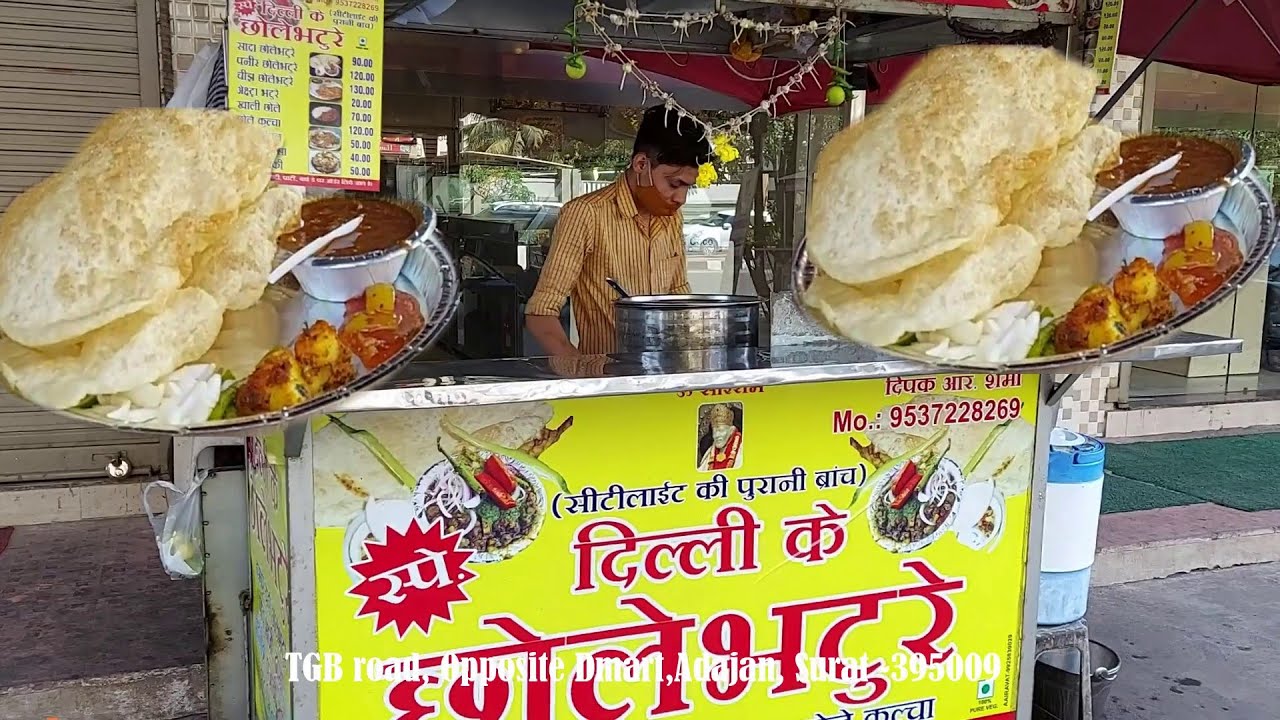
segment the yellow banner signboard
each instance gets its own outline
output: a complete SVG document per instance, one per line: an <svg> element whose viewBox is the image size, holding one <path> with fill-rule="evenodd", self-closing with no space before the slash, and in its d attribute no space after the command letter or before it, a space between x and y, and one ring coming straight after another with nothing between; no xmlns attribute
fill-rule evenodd
<svg viewBox="0 0 1280 720"><path fill-rule="evenodd" d="M252 641L253 695L258 718L288 717L291 706L291 687L286 675L287 657L291 647L289 526L285 462L283 456L282 437L277 434L265 442L258 438L247 438L245 444L248 474L250 529L249 536L252 594Z"/></svg>
<svg viewBox="0 0 1280 720"><path fill-rule="evenodd" d="M1038 377L977 375L844 382L434 410L361 413L319 420L314 438L315 567L319 662L310 674L319 681L320 719L616 720L623 717L778 718L1013 720L1016 711Z"/></svg>
<svg viewBox="0 0 1280 720"><path fill-rule="evenodd" d="M272 177L281 184L372 191L379 191L383 30L383 0L231 0L227 47L228 110L280 133L281 148Z"/></svg>

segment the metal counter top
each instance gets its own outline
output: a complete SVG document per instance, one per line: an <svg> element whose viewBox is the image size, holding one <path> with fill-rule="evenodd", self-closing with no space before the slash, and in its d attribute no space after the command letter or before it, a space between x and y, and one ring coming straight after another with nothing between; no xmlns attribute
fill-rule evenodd
<svg viewBox="0 0 1280 720"><path fill-rule="evenodd" d="M845 344L812 344L761 351L675 353L445 362L423 362L410 364L388 383L376 389L355 393L330 410L344 412L463 406L710 389L938 374L947 371L922 363L898 359L867 349ZM1243 341L1182 332L1161 343L1115 357L1113 361L1146 361L1237 353L1243 348ZM1081 372L1085 367L1056 369L1056 373Z"/></svg>

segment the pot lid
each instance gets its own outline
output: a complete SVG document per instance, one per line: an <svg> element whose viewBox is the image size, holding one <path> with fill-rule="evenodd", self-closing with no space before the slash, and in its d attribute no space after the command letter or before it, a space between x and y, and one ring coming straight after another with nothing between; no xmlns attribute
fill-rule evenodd
<svg viewBox="0 0 1280 720"><path fill-rule="evenodd" d="M752 296L713 294L681 294L679 295L638 295L615 300L615 305L631 308L656 309L663 310L736 307L758 306L761 302L760 298Z"/></svg>

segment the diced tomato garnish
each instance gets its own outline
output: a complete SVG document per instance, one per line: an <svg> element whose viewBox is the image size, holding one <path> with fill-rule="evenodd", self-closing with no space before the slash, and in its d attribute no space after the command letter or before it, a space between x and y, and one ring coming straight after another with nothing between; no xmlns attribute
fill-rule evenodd
<svg viewBox="0 0 1280 720"><path fill-rule="evenodd" d="M1214 247L1212 251L1205 250L1190 252L1184 250L1184 236L1180 233L1165 239L1163 258L1158 271L1160 279L1176 293L1185 305L1192 306L1217 290L1244 262L1237 238L1231 233L1220 228L1214 228Z"/></svg>
<svg viewBox="0 0 1280 720"><path fill-rule="evenodd" d="M385 362L398 353L421 329L425 322L417 301L410 293L396 292L394 318L383 315L366 315L366 319L357 324L355 329L348 327L352 320L364 313L366 306L364 293L345 302L344 325L340 335L342 343L359 358L367 369L371 369Z"/></svg>
<svg viewBox="0 0 1280 720"><path fill-rule="evenodd" d="M907 461L899 471L895 480L891 487L891 496L895 497L903 492L905 487L914 484L912 481L919 473L913 461Z"/></svg>
<svg viewBox="0 0 1280 720"><path fill-rule="evenodd" d="M486 491L494 502L503 509L510 509L515 507L516 503L512 495L503 488L501 481L497 480L486 472L483 471L476 475L476 479Z"/></svg>
<svg viewBox="0 0 1280 720"><path fill-rule="evenodd" d="M505 490L510 493L514 493L516 488L516 479L515 474L509 466L497 455L490 455L484 465L484 472L501 482Z"/></svg>

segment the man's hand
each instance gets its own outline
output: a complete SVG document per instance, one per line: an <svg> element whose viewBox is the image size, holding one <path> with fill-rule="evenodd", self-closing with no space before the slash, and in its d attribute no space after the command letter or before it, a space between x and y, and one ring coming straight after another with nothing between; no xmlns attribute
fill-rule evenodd
<svg viewBox="0 0 1280 720"><path fill-rule="evenodd" d="M530 315L525 318L527 328L546 354L553 356L564 356L575 357L581 354L579 350L570 341L562 326L558 317L537 315Z"/></svg>
<svg viewBox="0 0 1280 720"><path fill-rule="evenodd" d="M551 370L561 377L570 378L595 378L606 377L605 370L610 361L608 356L593 356L581 355L571 356L563 355L549 358L548 363Z"/></svg>

